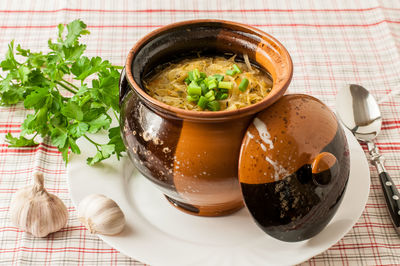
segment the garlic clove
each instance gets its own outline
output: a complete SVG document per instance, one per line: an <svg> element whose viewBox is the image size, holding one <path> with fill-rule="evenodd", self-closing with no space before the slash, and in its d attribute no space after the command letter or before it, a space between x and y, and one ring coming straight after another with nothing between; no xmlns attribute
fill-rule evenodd
<svg viewBox="0 0 400 266"><path fill-rule="evenodd" d="M125 225L125 217L122 211L115 201L103 195L99 194L91 194L83 199L79 204L78 209L78 219L83 223L90 233L97 234L110 235L114 235L120 233L123 229Z"/></svg>
<svg viewBox="0 0 400 266"><path fill-rule="evenodd" d="M10 214L12 223L21 229L38 237L44 237L53 232L58 231L66 225L68 218L68 211L64 203L56 196L54 194L48 193L44 186L44 178L42 173L34 173L34 185L28 186L18 190L15 194L10 205Z"/></svg>

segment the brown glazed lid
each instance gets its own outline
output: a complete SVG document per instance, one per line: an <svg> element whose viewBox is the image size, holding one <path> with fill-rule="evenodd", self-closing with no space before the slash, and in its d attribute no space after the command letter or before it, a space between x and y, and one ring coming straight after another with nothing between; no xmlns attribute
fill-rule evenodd
<svg viewBox="0 0 400 266"><path fill-rule="evenodd" d="M311 237L321 231L333 216L340 202L349 174L349 161L347 143L344 133L332 111L324 104L316 98L302 94L293 94L284 96L264 111L258 114L248 128L243 140L240 153L238 174L243 196L246 206L256 222L267 234L284 241L300 241Z"/></svg>

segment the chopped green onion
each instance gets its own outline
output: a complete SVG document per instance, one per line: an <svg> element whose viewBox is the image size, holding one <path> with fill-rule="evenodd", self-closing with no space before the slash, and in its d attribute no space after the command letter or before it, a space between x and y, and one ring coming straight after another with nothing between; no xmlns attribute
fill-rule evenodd
<svg viewBox="0 0 400 266"><path fill-rule="evenodd" d="M199 87L199 86L196 81L192 81L188 86L188 88L193 87Z"/></svg>
<svg viewBox="0 0 400 266"><path fill-rule="evenodd" d="M201 95L198 101L197 105L203 109L205 109L207 105L208 101L208 99L206 97L202 96Z"/></svg>
<svg viewBox="0 0 400 266"><path fill-rule="evenodd" d="M226 93L219 92L215 95L215 99L218 100L224 100L228 98L228 94Z"/></svg>
<svg viewBox="0 0 400 266"><path fill-rule="evenodd" d="M214 96L214 92L215 91L211 90L209 91L204 95L206 98L210 98L210 97Z"/></svg>
<svg viewBox="0 0 400 266"><path fill-rule="evenodd" d="M242 73L240 68L235 64L233 66L234 71L236 71L236 73Z"/></svg>
<svg viewBox="0 0 400 266"><path fill-rule="evenodd" d="M209 76L205 79L209 82L213 80L216 80L216 78L212 76Z"/></svg>
<svg viewBox="0 0 400 266"><path fill-rule="evenodd" d="M197 95L191 95L193 96L189 95L186 97L189 102L197 102L199 100L199 96Z"/></svg>
<svg viewBox="0 0 400 266"><path fill-rule="evenodd" d="M218 102L216 101L210 101L207 105L208 109L212 111L218 111L220 110L220 106Z"/></svg>
<svg viewBox="0 0 400 266"><path fill-rule="evenodd" d="M201 87L195 88L191 87L193 88L188 88L187 92L188 92L189 95L194 96L192 95L196 95L200 96L202 92L201 89Z"/></svg>
<svg viewBox="0 0 400 266"><path fill-rule="evenodd" d="M230 82L225 82L221 81L220 83L219 81L218 88L227 89L232 89L232 83Z"/></svg>
<svg viewBox="0 0 400 266"><path fill-rule="evenodd" d="M187 93L190 95L198 95L200 96L202 92L201 87L194 81L192 81L189 85L187 89Z"/></svg>
<svg viewBox="0 0 400 266"><path fill-rule="evenodd" d="M215 99L219 101L224 100L227 98L228 98L228 93L224 93L220 91L215 94Z"/></svg>
<svg viewBox="0 0 400 266"><path fill-rule="evenodd" d="M208 86L208 87L210 90L213 89L217 88L217 81L215 79L211 79L210 81L209 79Z"/></svg>
<svg viewBox="0 0 400 266"><path fill-rule="evenodd" d="M195 77L194 76L193 71L189 71L188 74L188 79L191 81L195 81Z"/></svg>
<svg viewBox="0 0 400 266"><path fill-rule="evenodd" d="M204 83L206 82L202 82L201 84L200 82L200 86L202 91L202 95L204 95L208 92L209 92L208 86Z"/></svg>
<svg viewBox="0 0 400 266"><path fill-rule="evenodd" d="M233 88L234 82L224 81L224 75L220 74L216 74L208 76L205 72L201 72L197 69L192 69L194 70L188 72L188 77L185 78L184 81L187 85L187 100L196 104L203 110L207 109L211 111L220 111L220 105L219 101L226 100L229 96L229 90ZM233 76L238 73L242 73L239 67L235 63L232 69L226 70L226 75ZM242 92L246 90L249 84L249 79L243 78L240 84L239 88Z"/></svg>
<svg viewBox="0 0 400 266"><path fill-rule="evenodd" d="M239 86L239 90L243 92L246 90L249 84L249 82L247 78L243 78Z"/></svg>
<svg viewBox="0 0 400 266"><path fill-rule="evenodd" d="M213 77L219 81L220 82L224 80L224 76L220 74L215 74L211 77Z"/></svg>
<svg viewBox="0 0 400 266"><path fill-rule="evenodd" d="M200 77L200 73L198 69L194 69L193 72L194 80L197 81Z"/></svg>
<svg viewBox="0 0 400 266"><path fill-rule="evenodd" d="M226 74L230 76L234 76L236 73L236 71L234 70L228 70L227 69Z"/></svg>
<svg viewBox="0 0 400 266"><path fill-rule="evenodd" d="M223 93L219 98L219 100L224 100L228 98L228 94L227 93Z"/></svg>

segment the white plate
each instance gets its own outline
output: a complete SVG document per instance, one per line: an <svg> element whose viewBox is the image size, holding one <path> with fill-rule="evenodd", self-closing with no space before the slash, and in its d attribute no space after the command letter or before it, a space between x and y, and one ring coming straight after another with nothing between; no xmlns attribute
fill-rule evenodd
<svg viewBox="0 0 400 266"><path fill-rule="evenodd" d="M106 195L117 202L125 214L127 223L126 227L122 233L116 236L98 236L119 251L137 260L152 265L262 265L290 265L300 263L326 250L343 237L357 221L363 211L368 198L370 182L369 166L364 153L359 144L352 134L346 130L350 151L351 168L348 186L341 204L333 219L323 231L311 239L300 242L292 243L283 242L270 237L258 228L245 208L230 216L213 218L198 217L186 214L176 209L169 204L161 192L157 189L137 171L133 167L126 157L121 161L109 160L100 166L94 167L87 166L85 158L93 151L88 143L79 143L85 147L80 149L84 152L79 156L74 156L68 166L68 174L70 194L75 205L86 196L93 193L98 193Z"/></svg>

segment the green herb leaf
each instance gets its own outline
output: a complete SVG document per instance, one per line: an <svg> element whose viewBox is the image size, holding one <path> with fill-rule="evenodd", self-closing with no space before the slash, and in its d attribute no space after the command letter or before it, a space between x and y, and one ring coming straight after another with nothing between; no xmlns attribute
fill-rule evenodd
<svg viewBox="0 0 400 266"><path fill-rule="evenodd" d="M90 61L88 57L84 56L81 56L77 61L72 64L71 69L72 74L76 75L74 76L79 76L86 70L90 67Z"/></svg>
<svg viewBox="0 0 400 266"><path fill-rule="evenodd" d="M6 54L6 59L0 63L0 66L3 70L4 71L17 69L18 63L15 59L14 54L14 39L13 42L12 40L8 46L8 48L9 48Z"/></svg>
<svg viewBox="0 0 400 266"><path fill-rule="evenodd" d="M48 88L42 87L38 87L27 96L26 97L24 101L24 104L25 108L39 107L40 108L45 102L47 96L48 98Z"/></svg>
<svg viewBox="0 0 400 266"><path fill-rule="evenodd" d="M69 127L69 131L72 137L78 138L84 135L88 131L89 127L89 125L83 122L79 122L81 123L76 123L72 125Z"/></svg>
<svg viewBox="0 0 400 266"><path fill-rule="evenodd" d="M68 141L72 152L78 154L82 153L81 152L78 146L73 138L68 138Z"/></svg>
<svg viewBox="0 0 400 266"><path fill-rule="evenodd" d="M126 151L126 149L121 136L120 128L119 127L109 128L109 135L108 135L110 140L109 143L114 145L114 152L119 160L120 157L122 157L122 153Z"/></svg>
<svg viewBox="0 0 400 266"><path fill-rule="evenodd" d="M74 119L80 121L83 119L83 113L79 105L74 102L67 102L61 109L61 113L65 116L69 118Z"/></svg>
<svg viewBox="0 0 400 266"><path fill-rule="evenodd" d="M20 66L18 70L19 76L19 77L22 83L26 83L24 82L28 81L28 76L30 72L30 69L29 68L25 66L21 66L21 68Z"/></svg>
<svg viewBox="0 0 400 266"><path fill-rule="evenodd" d="M23 95L25 91L24 89L17 86L12 85L8 87L5 92L1 93L0 94L0 105L4 105L7 106L18 103L19 102L23 99Z"/></svg>
<svg viewBox="0 0 400 266"><path fill-rule="evenodd" d="M33 134L35 131L35 116L31 114L28 114L26 118L22 124L21 125L21 135L23 136L27 134Z"/></svg>
<svg viewBox="0 0 400 266"><path fill-rule="evenodd" d="M89 34L89 31L86 30L86 26L87 27L85 23L79 20L75 20L73 21L67 25L68 33L64 42L65 46L69 47L76 43L78 39L81 35ZM61 28L62 30L64 29L59 27L59 31Z"/></svg>
<svg viewBox="0 0 400 266"><path fill-rule="evenodd" d="M69 147L68 145L64 145L64 147L60 148L59 149L59 150L62 154L63 159L65 162L67 164L69 160Z"/></svg>
<svg viewBox="0 0 400 266"><path fill-rule="evenodd" d="M6 141L9 143L9 147L20 147L31 146L35 146L39 144L35 142L34 139L26 139L25 137L21 136L18 138L12 136L11 133L7 133L6 137Z"/></svg>
<svg viewBox="0 0 400 266"><path fill-rule="evenodd" d="M101 114L99 117L89 122L88 123L90 127L88 131L90 133L96 133L101 129L108 129L111 123L111 119L108 115L104 114Z"/></svg>
<svg viewBox="0 0 400 266"><path fill-rule="evenodd" d="M63 148L66 143L66 141L68 136L66 130L64 130L60 128L54 128L51 132L51 137L52 143L56 146L60 148Z"/></svg>
<svg viewBox="0 0 400 266"><path fill-rule="evenodd" d="M103 145L99 146L101 147L101 152L104 158L109 158L114 151L115 149L115 145L111 144L105 144L107 145Z"/></svg>
<svg viewBox="0 0 400 266"><path fill-rule="evenodd" d="M87 158L87 162L89 165L93 165L99 162L103 159L103 155L102 155L101 151L99 151L94 155L96 156Z"/></svg>

